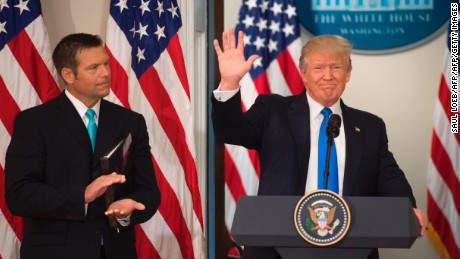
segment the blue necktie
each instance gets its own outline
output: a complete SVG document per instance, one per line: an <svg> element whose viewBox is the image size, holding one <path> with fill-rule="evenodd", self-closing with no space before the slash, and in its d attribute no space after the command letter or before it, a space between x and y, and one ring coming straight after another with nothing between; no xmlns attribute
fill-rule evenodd
<svg viewBox="0 0 460 259"><path fill-rule="evenodd" d="M95 111L92 109L88 109L85 114L88 118L89 120L87 128L88 133L91 141L92 149L94 152L96 136L97 130L97 126L94 119Z"/></svg>
<svg viewBox="0 0 460 259"><path fill-rule="evenodd" d="M326 134L326 130L329 119L329 117L333 112L328 108L324 108L321 112L323 115L323 120L320 129L318 143L318 189L323 189L324 177L325 163L326 159L327 143L328 138ZM336 148L333 140L331 147L330 153L329 168L329 173L327 189L332 191L338 193L338 172L337 157Z"/></svg>

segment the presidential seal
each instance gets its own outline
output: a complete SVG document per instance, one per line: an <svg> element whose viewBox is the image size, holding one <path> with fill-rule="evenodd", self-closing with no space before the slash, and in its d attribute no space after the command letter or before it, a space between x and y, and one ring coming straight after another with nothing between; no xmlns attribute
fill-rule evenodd
<svg viewBox="0 0 460 259"><path fill-rule="evenodd" d="M326 246L334 244L340 241L346 234L349 228L350 222L350 212L348 206L343 198L339 195L333 192L326 190L317 190L308 194L300 199L295 209L294 216L294 222L297 230L301 237L311 244L318 246Z"/></svg>

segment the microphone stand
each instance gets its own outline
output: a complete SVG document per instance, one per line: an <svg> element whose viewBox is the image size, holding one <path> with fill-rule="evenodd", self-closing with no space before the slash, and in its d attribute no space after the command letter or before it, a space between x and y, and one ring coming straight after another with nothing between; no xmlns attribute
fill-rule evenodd
<svg viewBox="0 0 460 259"><path fill-rule="evenodd" d="M327 190L328 181L329 173L330 155L331 148L332 144L333 138L332 136L328 136L327 144L326 157L324 173L323 189Z"/></svg>
<svg viewBox="0 0 460 259"><path fill-rule="evenodd" d="M326 130L326 134L328 137L327 144L326 157L324 173L323 189L327 189L328 183L329 171L330 157L331 149L333 142L334 138L338 136L340 131L339 131L341 124L341 120L340 116L336 114L332 114L329 119L328 124Z"/></svg>

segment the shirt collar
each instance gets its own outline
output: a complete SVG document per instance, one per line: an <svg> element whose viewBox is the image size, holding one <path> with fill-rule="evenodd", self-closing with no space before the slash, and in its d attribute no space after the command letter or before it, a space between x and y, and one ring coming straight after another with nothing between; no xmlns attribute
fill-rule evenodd
<svg viewBox="0 0 460 259"><path fill-rule="evenodd" d="M312 98L307 91L306 93L309 107L310 113L310 117L313 119L320 115L321 112L324 107ZM332 113L333 114L337 114L341 116L342 118L342 111L340 105L340 100L339 100L331 106L327 107L331 109Z"/></svg>
<svg viewBox="0 0 460 259"><path fill-rule="evenodd" d="M84 118L86 112L89 108L87 107L79 100L70 93L67 91L65 91L66 96L67 96L73 105L76 109L78 113L81 118ZM101 100L97 100L99 101L92 107L91 107L95 112L96 120L99 116L100 106Z"/></svg>

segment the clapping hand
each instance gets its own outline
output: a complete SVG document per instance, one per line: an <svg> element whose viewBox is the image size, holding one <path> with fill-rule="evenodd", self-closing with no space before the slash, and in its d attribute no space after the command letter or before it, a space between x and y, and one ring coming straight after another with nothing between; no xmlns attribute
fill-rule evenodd
<svg viewBox="0 0 460 259"><path fill-rule="evenodd" d="M131 199L123 199L121 200L115 201L115 202L111 204L105 213L105 215L110 216L108 215L113 215L117 218L123 218L131 215L133 211L138 210L144 210L146 206L142 204Z"/></svg>

